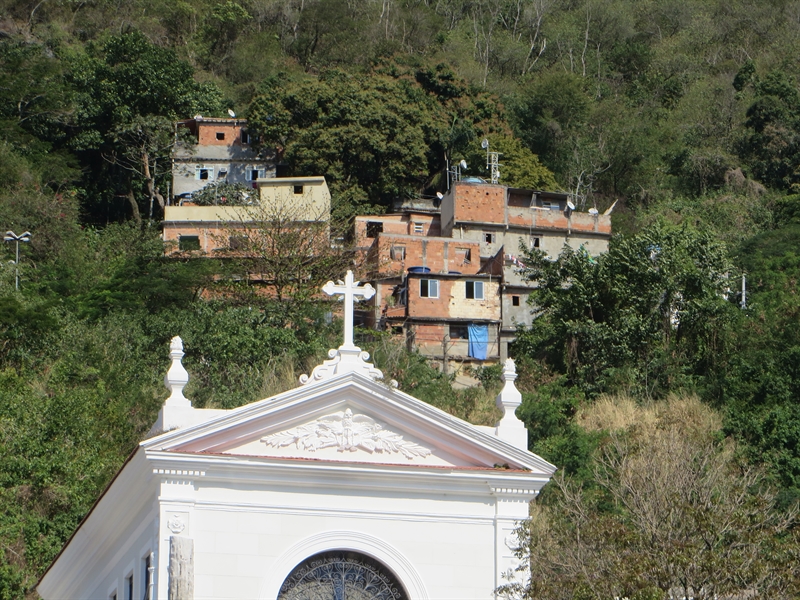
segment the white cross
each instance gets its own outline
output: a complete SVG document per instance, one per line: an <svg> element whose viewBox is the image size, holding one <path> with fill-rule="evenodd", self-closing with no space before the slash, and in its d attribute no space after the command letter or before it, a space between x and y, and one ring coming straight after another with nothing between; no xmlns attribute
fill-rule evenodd
<svg viewBox="0 0 800 600"><path fill-rule="evenodd" d="M373 297L375 293L375 289L368 283L363 286L358 285L360 282L354 280L353 272L348 269L344 282L340 281L335 284L330 280L323 286L322 291L329 295L342 295L344 298L344 344L342 348L351 350L356 348L353 341L353 321L354 305L357 295L367 300Z"/></svg>

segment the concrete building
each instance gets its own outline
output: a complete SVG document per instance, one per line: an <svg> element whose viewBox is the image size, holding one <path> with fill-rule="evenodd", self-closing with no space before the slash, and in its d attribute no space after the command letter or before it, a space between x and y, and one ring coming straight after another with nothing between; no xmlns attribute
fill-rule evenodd
<svg viewBox="0 0 800 600"><path fill-rule="evenodd" d="M178 122L176 126L176 142L172 159L172 203L179 204L181 200L190 198L191 194L211 183L223 181L256 187L256 181L276 176L275 155L260 156L252 148L246 120L240 119L207 118L199 116Z"/></svg>
<svg viewBox="0 0 800 600"><path fill-rule="evenodd" d="M390 215L356 217L355 238L368 274L377 291L371 310L365 317L372 326L405 336L407 344L448 368L448 362L466 363L501 360L507 357L508 343L514 339L518 325L531 325L532 317L528 299L532 288L518 272L524 267L521 248L537 248L556 258L567 243L574 248L582 247L594 256L607 250L611 232L610 216L570 209L568 194L513 188L495 184L457 181L441 200L415 204Z"/></svg>
<svg viewBox="0 0 800 600"><path fill-rule="evenodd" d="M262 223L290 227L297 223L329 223L331 194L323 176L309 177L294 177L259 179L253 181L255 199L251 205L239 206L230 206L223 204L208 206L196 206L189 199L180 205L166 206L162 226L162 237L169 253L193 251L211 252L237 249L237 239Z"/></svg>

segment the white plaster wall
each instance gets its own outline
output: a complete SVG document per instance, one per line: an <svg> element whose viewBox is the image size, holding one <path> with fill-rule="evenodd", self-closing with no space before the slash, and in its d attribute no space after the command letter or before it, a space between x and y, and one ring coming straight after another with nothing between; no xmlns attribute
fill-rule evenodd
<svg viewBox="0 0 800 600"><path fill-rule="evenodd" d="M371 555L392 569L413 597L436 599L487 599L500 582L498 569L508 562L508 549L495 557L496 543L512 530L517 518L526 518L527 504L510 521L508 515L497 516L496 503L487 486L486 495L430 493L416 489L388 494L384 491L350 490L346 487L322 489L300 486L282 489L270 489L241 483L235 488L196 480L197 489L192 504L184 504L188 527L185 534L193 538L195 547L195 599L273 599L284 579L298 563L317 552L338 549L356 550ZM166 582L162 582L159 598L166 598Z"/></svg>
<svg viewBox="0 0 800 600"><path fill-rule="evenodd" d="M80 592L77 598L108 600L116 590L118 600L126 600L124 592L125 579L132 571L134 584L133 599L138 600L144 599L144 559L150 552L154 552L154 564L157 563L157 515L154 502L137 514L131 526L122 530L115 530L113 522L109 524L108 534L116 537L117 541L113 554L107 557L107 560L95 562L91 571L83 574L82 580L87 584L88 588Z"/></svg>

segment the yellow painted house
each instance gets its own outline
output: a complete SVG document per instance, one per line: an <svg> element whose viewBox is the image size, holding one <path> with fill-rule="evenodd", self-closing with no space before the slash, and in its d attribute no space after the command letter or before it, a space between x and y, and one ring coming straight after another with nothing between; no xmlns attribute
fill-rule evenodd
<svg viewBox="0 0 800 600"><path fill-rule="evenodd" d="M186 201L181 206L166 206L162 228L162 237L167 246L167 253L194 251L210 252L236 249L237 239L242 233L268 223L272 226L287 227L294 223L329 222L331 196L324 176L305 177L288 177L260 179L255 182L258 201L246 206L232 206L226 205L198 206Z"/></svg>

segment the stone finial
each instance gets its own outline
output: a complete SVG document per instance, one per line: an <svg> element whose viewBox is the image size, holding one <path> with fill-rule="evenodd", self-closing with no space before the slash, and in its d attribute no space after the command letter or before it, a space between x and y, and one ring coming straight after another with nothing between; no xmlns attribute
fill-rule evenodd
<svg viewBox="0 0 800 600"><path fill-rule="evenodd" d="M509 358L505 360L502 373L501 378L504 382L513 382L516 380L517 376L515 364L513 359Z"/></svg>
<svg viewBox="0 0 800 600"><path fill-rule="evenodd" d="M177 335L171 339L170 346L170 357L172 361L171 365L164 378L164 384L171 394L164 404L167 406L176 406L191 407L191 403L183 394L183 390L189 380L189 374L183 366L181 361L184 355L182 339Z"/></svg>
<svg viewBox="0 0 800 600"><path fill-rule="evenodd" d="M517 377L514 359L506 359L501 377L505 385L496 398L496 405L504 412L503 416L496 426L496 435L521 449L527 450L527 430L523 422L516 417L515 411L521 405L522 397L514 383Z"/></svg>

